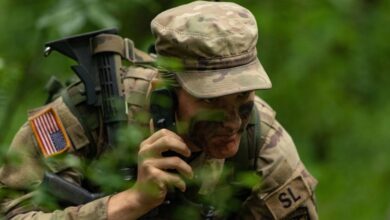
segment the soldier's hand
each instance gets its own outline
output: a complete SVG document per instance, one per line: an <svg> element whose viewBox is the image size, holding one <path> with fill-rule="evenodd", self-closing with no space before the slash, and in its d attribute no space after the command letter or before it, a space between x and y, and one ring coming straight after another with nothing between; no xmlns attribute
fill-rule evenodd
<svg viewBox="0 0 390 220"><path fill-rule="evenodd" d="M192 178L193 174L192 169L187 163L180 158L175 156L167 157L163 157L161 153L168 151L174 151L181 155L188 157L191 153L188 147L180 137L174 133L165 129L158 131L141 143L138 155L138 169L137 180L134 187L111 196L108 202L107 214L109 220L113 219L117 220L126 219L137 219L162 203L170 187L175 187L185 192L186 186L183 177ZM176 170L175 174L166 170Z"/></svg>
<svg viewBox="0 0 390 220"><path fill-rule="evenodd" d="M161 153L168 151L173 151L186 157L190 157L191 153L188 147L180 137L173 132L166 129L161 129L142 142L138 154L138 172L137 181L134 188L140 195L140 202L148 206L155 207L161 204L164 200L169 188L175 187L182 191L185 191L186 187L183 177L192 178L193 174L192 169L186 162L179 157L173 156L163 157ZM169 172L166 170L175 170L178 172Z"/></svg>

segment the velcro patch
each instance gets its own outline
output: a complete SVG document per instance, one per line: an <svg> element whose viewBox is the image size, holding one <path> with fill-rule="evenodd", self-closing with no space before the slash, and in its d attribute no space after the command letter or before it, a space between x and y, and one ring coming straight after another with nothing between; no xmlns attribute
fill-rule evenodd
<svg viewBox="0 0 390 220"><path fill-rule="evenodd" d="M64 152L68 150L71 146L69 138L66 132L60 119L57 114L53 108L47 108L29 118L29 123L33 131L35 137L42 152L45 157L53 156Z"/></svg>
<svg viewBox="0 0 390 220"><path fill-rule="evenodd" d="M311 194L311 192L308 187L305 183L302 176L298 176L292 180L286 185L279 190L274 192L268 196L265 200L266 205L272 214L275 219L281 219L285 217L294 210L298 208L301 204L309 198Z"/></svg>

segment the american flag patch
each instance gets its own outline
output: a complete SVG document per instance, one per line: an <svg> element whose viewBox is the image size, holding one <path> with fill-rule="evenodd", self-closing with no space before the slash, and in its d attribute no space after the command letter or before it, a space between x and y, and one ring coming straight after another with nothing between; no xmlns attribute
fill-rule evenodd
<svg viewBox="0 0 390 220"><path fill-rule="evenodd" d="M35 137L41 150L45 157L48 157L56 155L66 151L70 146L70 141L60 119L52 107L39 112L37 115L29 118L29 122L32 129Z"/></svg>

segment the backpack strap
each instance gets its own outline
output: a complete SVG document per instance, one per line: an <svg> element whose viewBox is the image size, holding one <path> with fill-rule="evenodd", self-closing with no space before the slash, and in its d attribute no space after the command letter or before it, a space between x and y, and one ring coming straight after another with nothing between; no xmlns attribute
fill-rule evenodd
<svg viewBox="0 0 390 220"><path fill-rule="evenodd" d="M127 104L128 114L128 123L141 123L137 116L141 112L148 114L150 94L152 89L152 81L156 78L158 74L158 70L150 66L146 65L133 65L128 68L123 79L123 81L125 92L125 96ZM144 121L140 124L144 123L148 125L149 121Z"/></svg>
<svg viewBox="0 0 390 220"><path fill-rule="evenodd" d="M84 86L80 81L71 85L67 88L61 91L61 96L64 102L70 110L79 121L81 125L85 132L85 134L88 139L89 143L87 146L87 157L95 157L97 154L97 147L96 136L94 139L93 130L97 129L100 125L99 121L99 113L98 109L90 106L86 106L86 97L84 91Z"/></svg>

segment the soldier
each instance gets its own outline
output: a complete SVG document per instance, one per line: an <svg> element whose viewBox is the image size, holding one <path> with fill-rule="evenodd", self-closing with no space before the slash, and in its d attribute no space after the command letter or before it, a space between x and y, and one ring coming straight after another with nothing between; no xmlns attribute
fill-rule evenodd
<svg viewBox="0 0 390 220"><path fill-rule="evenodd" d="M316 181L305 168L299 157L292 139L275 118L275 111L255 94L255 90L271 88L271 83L257 56L256 46L258 37L257 25L254 16L246 9L234 3L197 1L162 12L151 23L152 31L156 38L155 46L158 57L174 58L182 63L182 70L166 66L163 72L149 67L135 65L129 68L123 79L128 97L129 121L133 122L134 116L147 109L150 92L155 89L152 82L155 78L168 80L176 99L175 117L178 123L184 125L184 131L176 133L167 129L159 129L141 142L138 152L138 171L135 184L124 191L103 197L79 206L64 206L62 210L49 210L36 204L33 199L45 171L53 172L70 182L80 185L84 177L83 172L61 161L54 155L72 155L81 159L94 158L105 153L104 138L101 134L101 117L98 111L85 106L84 93L80 92L81 83L73 84L54 101L29 113L29 123L24 124L15 136L8 152L21 154L20 164L7 163L2 166L0 172L0 188L13 191L5 198L1 198L1 212L9 219L138 219L153 210L160 209L151 219L173 219L166 203L166 196L172 187L184 192L189 190L188 180L196 176L200 166L207 171L208 178L202 180L196 194L209 197L228 183L220 181L223 171L228 164L248 166L263 179L246 194L238 197L240 202L233 213L219 212L217 207L202 216L209 219L318 219L315 205L314 192ZM49 141L44 126L54 126L55 137ZM161 155L168 151L174 152L178 155ZM46 142L51 142L54 147L50 147Z"/></svg>

